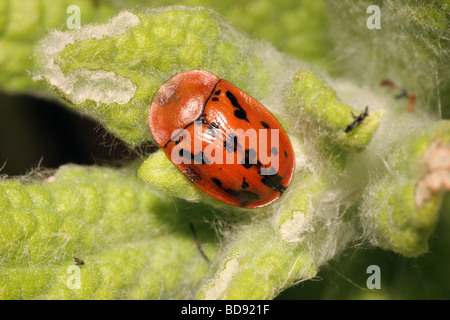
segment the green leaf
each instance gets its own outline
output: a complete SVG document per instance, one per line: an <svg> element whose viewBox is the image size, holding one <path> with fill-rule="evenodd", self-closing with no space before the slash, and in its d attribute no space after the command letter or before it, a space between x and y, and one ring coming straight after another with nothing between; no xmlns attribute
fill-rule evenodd
<svg viewBox="0 0 450 320"><path fill-rule="evenodd" d="M417 256L428 251L428 239L436 227L444 191L450 190L450 121L441 121L421 130L414 135L409 136L397 142L387 160L389 171L378 180L374 181L367 186L365 201L361 210L362 222L371 238L372 243L383 248L392 250L407 256Z"/></svg>
<svg viewBox="0 0 450 320"><path fill-rule="evenodd" d="M48 95L47 91L42 89L42 84L34 81L29 75L35 68L35 61L32 57L39 38L53 28L63 27L67 31L66 21L73 13L67 13L68 6L75 5L80 9L80 18L82 25L94 22L102 23L115 14L115 8L102 1L97 7L94 0L60 0L56 1L46 0L26 0L22 1L2 0L0 5L0 88L5 91L13 93L42 91Z"/></svg>
<svg viewBox="0 0 450 320"><path fill-rule="evenodd" d="M179 209L175 202L162 199L144 182L135 176L136 165L132 165L119 170L99 167L88 167L66 165L44 180L33 182L6 180L0 182L0 211L2 215L0 222L0 298L5 299L123 299L192 298L192 289L199 285L202 278L208 269L208 265L198 252L189 227L190 222L198 220L204 211L200 205L195 211ZM69 268L75 266L74 257L84 260L86 264L79 266L79 278L75 281L75 273ZM208 237L207 253L213 256L215 249L215 239ZM199 224L199 234L205 236L205 228ZM69 284L79 281L78 289ZM179 211L179 216L170 214Z"/></svg>

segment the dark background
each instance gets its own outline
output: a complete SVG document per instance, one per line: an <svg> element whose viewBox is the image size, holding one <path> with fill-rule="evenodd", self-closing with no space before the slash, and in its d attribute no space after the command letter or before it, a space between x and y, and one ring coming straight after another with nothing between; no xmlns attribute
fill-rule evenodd
<svg viewBox="0 0 450 320"><path fill-rule="evenodd" d="M57 168L63 164L72 163L89 165L94 164L108 164L125 158L130 159L134 154L120 141L110 135L92 119L70 110L57 101L39 98L28 95L10 95L0 92L0 169L0 175L14 176L27 174L32 170L38 168Z"/></svg>

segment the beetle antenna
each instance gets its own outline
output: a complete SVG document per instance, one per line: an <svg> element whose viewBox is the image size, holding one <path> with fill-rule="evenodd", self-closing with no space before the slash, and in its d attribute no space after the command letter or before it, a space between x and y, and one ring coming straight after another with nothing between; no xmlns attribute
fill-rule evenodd
<svg viewBox="0 0 450 320"><path fill-rule="evenodd" d="M197 247L201 254L208 263L211 264L211 262L206 255L203 250L201 246L200 242L198 238L194 227L192 223L190 223L190 228L194 236L194 237Z"/></svg>

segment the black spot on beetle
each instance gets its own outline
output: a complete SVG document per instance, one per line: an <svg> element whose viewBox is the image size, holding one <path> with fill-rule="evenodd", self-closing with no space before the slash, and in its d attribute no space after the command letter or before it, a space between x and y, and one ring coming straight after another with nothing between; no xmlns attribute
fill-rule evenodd
<svg viewBox="0 0 450 320"><path fill-rule="evenodd" d="M246 110L240 109L234 111L234 115L238 118L246 121L249 122L247 118L247 115L245 111Z"/></svg>
<svg viewBox="0 0 450 320"><path fill-rule="evenodd" d="M233 197L237 199L241 202L240 206L246 206L249 202L260 199L259 195L253 192L246 190L240 190L224 189L225 193L226 192Z"/></svg>
<svg viewBox="0 0 450 320"><path fill-rule="evenodd" d="M220 128L220 125L216 122L213 121L213 123L212 121L210 125L209 123L209 128L207 130L207 134L209 134L211 136L215 136L216 134L216 129Z"/></svg>
<svg viewBox="0 0 450 320"><path fill-rule="evenodd" d="M201 151L196 154L192 154L192 153L185 149L180 149L179 152L179 156L187 159L192 161L192 160L197 164L209 164L212 162L204 155L203 151Z"/></svg>
<svg viewBox="0 0 450 320"><path fill-rule="evenodd" d="M194 161L198 163L205 164L210 164L211 162L205 155L202 150L200 152L194 155Z"/></svg>
<svg viewBox="0 0 450 320"><path fill-rule="evenodd" d="M183 138L184 140L186 136L184 135L186 134L181 134L183 135L178 136L178 139L174 140L171 141L175 141L175 145L177 145L183 141Z"/></svg>
<svg viewBox="0 0 450 320"><path fill-rule="evenodd" d="M248 188L249 186L250 185L246 182L245 177L243 177L243 181L241 185L241 188L244 189Z"/></svg>
<svg viewBox="0 0 450 320"><path fill-rule="evenodd" d="M241 190L238 195L237 198L241 200L241 202L240 206L245 207L249 202L257 200L260 198L258 194L252 192L247 190Z"/></svg>
<svg viewBox="0 0 450 320"><path fill-rule="evenodd" d="M247 169L249 169L252 165L256 163L259 165L261 165L261 163L256 158L257 154L255 150L251 148L245 150L245 154L244 158L241 162L242 165Z"/></svg>
<svg viewBox="0 0 450 320"><path fill-rule="evenodd" d="M235 190L227 188L224 188L220 179L216 178L212 178L211 181L225 192L234 198L238 199L241 203L239 204L242 206L246 206L248 202L260 199L259 195L253 192L246 190ZM243 186L245 181L245 177L244 179Z"/></svg>
<svg viewBox="0 0 450 320"><path fill-rule="evenodd" d="M215 92L215 95L220 95L221 91L222 90L219 90Z"/></svg>
<svg viewBox="0 0 450 320"><path fill-rule="evenodd" d="M229 91L227 91L226 94L227 98L229 99L231 103L237 110L234 111L234 115L238 118L246 121L249 122L249 121L247 118L247 114L245 110L241 107L236 97Z"/></svg>
<svg viewBox="0 0 450 320"><path fill-rule="evenodd" d="M180 149L179 152L179 156L191 160L191 156L192 156L190 152L189 151L184 149Z"/></svg>
<svg viewBox="0 0 450 320"><path fill-rule="evenodd" d="M224 141L224 146L228 153L229 152L236 152L238 147L238 137L236 134L232 133L230 134L229 134L225 142Z"/></svg>
<svg viewBox="0 0 450 320"><path fill-rule="evenodd" d="M281 182L282 181L282 177L278 175L265 175L261 180L262 183L268 187L276 191L280 192L281 195L286 189Z"/></svg>
<svg viewBox="0 0 450 320"><path fill-rule="evenodd" d="M245 160L244 158L243 162L240 163L247 169L251 168L252 166L252 164L247 163Z"/></svg>
<svg viewBox="0 0 450 320"><path fill-rule="evenodd" d="M216 97L214 97L210 100L214 101L218 101L220 100Z"/></svg>
<svg viewBox="0 0 450 320"><path fill-rule="evenodd" d="M222 183L220 179L214 178L212 178L211 181L216 185L219 187L222 187Z"/></svg>
<svg viewBox="0 0 450 320"><path fill-rule="evenodd" d="M237 191L238 195L237 198L239 198L241 200L251 201L252 200L256 200L260 198L259 195L253 192L246 190L239 190L241 191Z"/></svg>
<svg viewBox="0 0 450 320"><path fill-rule="evenodd" d="M270 127L266 122L262 121L261 120L261 124L264 128L269 129Z"/></svg>
<svg viewBox="0 0 450 320"><path fill-rule="evenodd" d="M284 151L285 157L288 158L288 154L287 151Z"/></svg>
<svg viewBox="0 0 450 320"><path fill-rule="evenodd" d="M251 163L252 163L256 162L253 160L255 159L257 155L256 151L252 148L246 150L246 154L248 155L248 158Z"/></svg>

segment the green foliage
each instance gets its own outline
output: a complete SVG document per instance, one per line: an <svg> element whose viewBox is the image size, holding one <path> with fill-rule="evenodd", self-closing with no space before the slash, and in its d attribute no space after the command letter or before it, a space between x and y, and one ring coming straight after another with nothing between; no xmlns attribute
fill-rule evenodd
<svg viewBox="0 0 450 320"><path fill-rule="evenodd" d="M441 121L410 137L406 140L399 140L388 160L392 170L377 182L369 187L371 195L363 205L362 216L369 231L373 238L373 242L383 248L392 250L407 256L417 256L428 251L428 238L434 230L438 218L438 214L442 199L441 195L428 191L433 188L431 184L439 185L441 180L446 180L446 172L439 169L449 165L445 163L450 161L450 150L441 146L450 143L449 121Z"/></svg>
<svg viewBox="0 0 450 320"><path fill-rule="evenodd" d="M60 0L56 1L46 0L27 0L23 1L5 0L1 0L0 6L0 88L7 92L19 92L37 90L41 88L42 84L35 82L29 74L35 67L34 60L30 59L34 52L35 47L39 38L53 28L59 28L64 25L63 29L67 30L65 24L68 17L67 8L71 5L77 5L83 13L81 23L86 24L95 22L99 23L107 21L109 17L114 14L114 9L108 5L102 4L96 7L93 0Z"/></svg>
<svg viewBox="0 0 450 320"><path fill-rule="evenodd" d="M361 150L369 143L373 132L377 129L385 110L381 110L374 113L349 132L345 132L348 125L355 121L354 116L358 116L362 112L353 109L340 102L334 91L316 77L313 73L306 71L301 71L294 76L293 83L293 90L291 94L290 104L296 117L307 117L311 119L316 129L311 131L326 135L326 143L336 145L343 150L348 149ZM322 130L317 130L318 126ZM314 137L318 140L321 138Z"/></svg>
<svg viewBox="0 0 450 320"><path fill-rule="evenodd" d="M19 182L15 180L0 181L0 209L2 216L0 223L0 271L0 296L4 299L111 299L192 298L189 287L197 287L208 267L207 263L198 256L196 247L189 229L189 219L198 220L203 209L197 207L195 211L183 209L177 216L177 203L161 198L144 182L136 177L136 165L120 170L109 168L66 165L42 181ZM80 289L70 289L67 284L72 275L68 268L75 265L74 256L84 260L86 265L80 266ZM214 245L211 241L207 253L214 254ZM199 226L199 234L204 235L203 228Z"/></svg>
<svg viewBox="0 0 450 320"><path fill-rule="evenodd" d="M151 155L148 159L144 161L139 169L138 174L139 178L150 183L151 184L168 193L175 197L180 197L183 199L190 201L199 201L202 197L202 192L183 175L171 162L167 157L162 149L161 149Z"/></svg>
<svg viewBox="0 0 450 320"><path fill-rule="evenodd" d="M0 44L0 88L11 93L38 89L56 96L71 109L93 118L132 149L152 141L147 122L148 108L153 95L164 80L178 72L193 69L206 70L228 80L259 100L276 115L291 137L296 157L296 171L293 181L280 200L269 206L256 210L235 209L210 199L194 187L170 162L161 150L119 168L67 165L51 173L39 172L24 177L0 180L0 297L11 299L165 299L169 298L230 299L272 299L298 282L313 278L332 260L341 256L350 245L363 242L415 258L428 250L429 239L437 225L444 194L449 188L450 122L439 120L427 111L440 97L435 94L448 76L445 72L447 45L438 46L448 33L447 20L438 1L424 7L401 5L389 11L392 1L385 1L384 22L393 24L400 17L407 30L420 32L417 39L399 37L404 48L393 58L398 46L388 47L387 51L375 45L376 55L372 61L366 46L371 35L379 43L391 34L387 25L377 34L370 34L357 23L342 33L332 11L345 13L351 2L331 4L327 1L285 1L275 9L268 1L256 0L227 7L220 2L194 1L190 2L215 8L240 28L275 42L285 51L326 68L337 78L308 69L305 64L238 30L213 10L181 6L150 9L139 7L118 11L119 2L95 4L91 1L77 1L85 18L82 29L47 32L48 27L61 27L67 17L65 1L54 6L48 1L28 0L28 6L23 11L12 1L0 2ZM376 88L383 75L408 86L419 96L414 113L408 113L390 91ZM68 268L74 265L73 257L82 258L87 263L79 267L82 287L73 290L68 283L72 276ZM214 262L210 267L197 251L189 225L195 223L207 254ZM368 116L350 132L344 130L366 106L370 105ZM340 64L326 55L330 38L339 45L335 52L345 63ZM348 21L365 22L366 17L348 9ZM371 62L379 68L361 76L362 64ZM418 77L432 79L432 73L440 76L420 89ZM417 61L405 66L413 51L417 54ZM362 54L354 59L355 47ZM405 7L414 18L405 16ZM329 26L335 31L327 36Z"/></svg>

